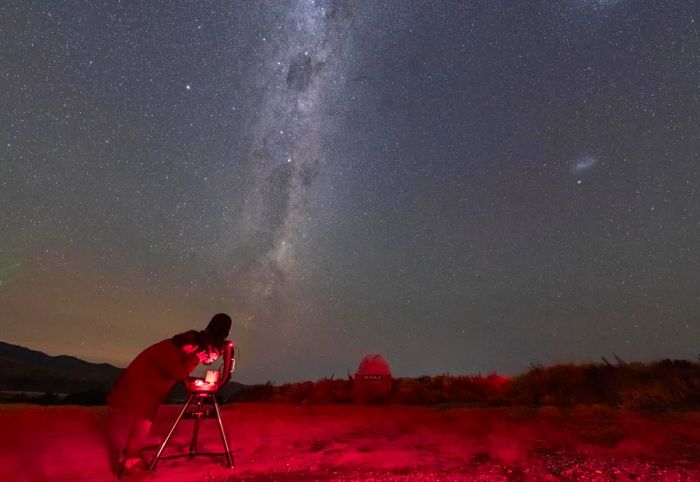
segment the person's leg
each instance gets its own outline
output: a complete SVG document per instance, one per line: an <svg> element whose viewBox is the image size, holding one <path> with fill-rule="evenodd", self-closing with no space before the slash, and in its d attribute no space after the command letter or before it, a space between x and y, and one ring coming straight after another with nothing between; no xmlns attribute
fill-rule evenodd
<svg viewBox="0 0 700 482"><path fill-rule="evenodd" d="M109 460L113 473L118 474L121 468L123 452L131 422L131 417L116 409L109 407L104 416L102 429L105 438L105 442L108 454Z"/></svg>
<svg viewBox="0 0 700 482"><path fill-rule="evenodd" d="M142 451L145 445L146 440L150 432L152 421L145 419L135 418L132 422L130 431L124 449L124 456L128 459L142 456Z"/></svg>
<svg viewBox="0 0 700 482"><path fill-rule="evenodd" d="M130 424L130 429L122 453L122 458L118 475L118 478L129 477L140 474L143 471L147 470L147 463L142 454L145 441L150 431L151 425L151 421L144 419L136 418L132 418Z"/></svg>

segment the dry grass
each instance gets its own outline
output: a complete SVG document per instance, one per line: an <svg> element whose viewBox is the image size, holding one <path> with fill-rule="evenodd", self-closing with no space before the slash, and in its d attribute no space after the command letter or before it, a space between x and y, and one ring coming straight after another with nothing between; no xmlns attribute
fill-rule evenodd
<svg viewBox="0 0 700 482"><path fill-rule="evenodd" d="M445 375L394 379L391 392L381 401L385 403L419 405L454 404L476 406L538 406L549 405L569 407L581 404L598 404L622 408L665 410L684 410L700 408L700 364L683 360L664 360L652 363L584 364L564 364L547 367L535 366L527 373L508 379L494 374L486 376L459 376ZM287 403L350 403L354 401L352 379L327 379L275 386L270 384L251 386L234 395L229 401L236 402L245 401Z"/></svg>

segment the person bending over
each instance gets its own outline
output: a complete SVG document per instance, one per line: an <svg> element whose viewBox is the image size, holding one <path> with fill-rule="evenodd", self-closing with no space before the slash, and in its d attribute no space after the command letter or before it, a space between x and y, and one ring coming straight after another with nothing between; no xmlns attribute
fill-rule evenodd
<svg viewBox="0 0 700 482"><path fill-rule="evenodd" d="M187 377L197 366L200 362L207 363L212 362L217 356L230 331L231 319L228 315L220 313L214 316L204 331L191 330L174 336L148 347L136 357L122 374L108 398L109 414L108 429L109 433L111 458L120 474L145 470L147 466L142 453L145 441L157 413L158 408L177 381ZM125 441L118 433L126 428L129 431Z"/></svg>

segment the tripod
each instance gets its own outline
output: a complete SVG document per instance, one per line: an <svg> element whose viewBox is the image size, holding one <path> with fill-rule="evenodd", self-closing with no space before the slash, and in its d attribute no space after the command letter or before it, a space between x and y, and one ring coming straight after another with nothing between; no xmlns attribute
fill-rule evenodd
<svg viewBox="0 0 700 482"><path fill-rule="evenodd" d="M160 458L173 458L187 456L192 458L198 455L225 455L228 467L233 469L234 463L233 455L230 450L225 431L219 405L216 399L216 394L229 380L235 364L233 357L233 342L227 341L224 347L224 364L222 368L223 373L215 383L208 383L198 378L184 380L183 382L189 393L188 397L184 405L166 437L161 444L150 466L150 471L154 471ZM211 409L212 404L216 414L219 429L225 452L199 452L197 446L201 419L209 416ZM193 433L188 453L165 457L161 456L180 421L188 410L190 407L190 414L194 421ZM211 400L211 405L204 402Z"/></svg>

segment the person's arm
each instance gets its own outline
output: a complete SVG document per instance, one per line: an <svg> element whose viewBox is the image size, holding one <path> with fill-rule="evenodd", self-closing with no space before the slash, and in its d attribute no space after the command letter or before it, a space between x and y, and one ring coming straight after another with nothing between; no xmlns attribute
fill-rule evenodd
<svg viewBox="0 0 700 482"><path fill-rule="evenodd" d="M157 366L162 375L173 380L180 380L186 377L196 368L200 361L200 357L196 353L188 354L190 355L185 354L177 347L173 345L173 352L171 356L167 356L157 359Z"/></svg>

